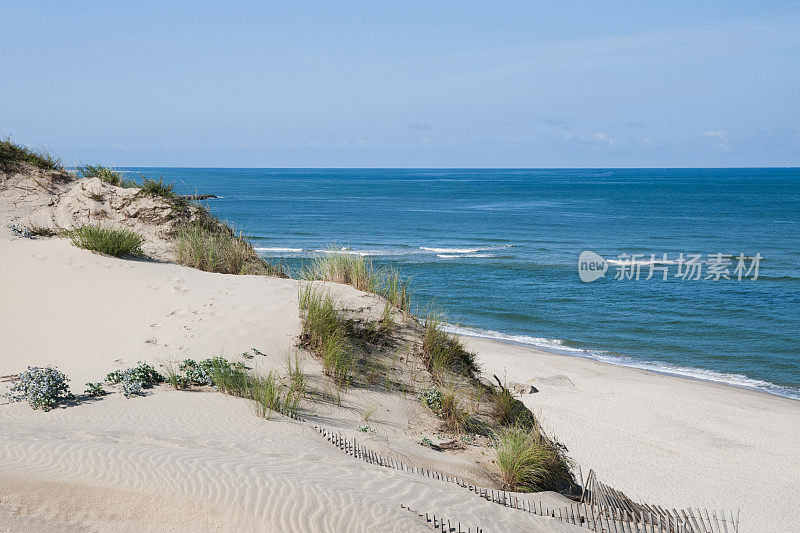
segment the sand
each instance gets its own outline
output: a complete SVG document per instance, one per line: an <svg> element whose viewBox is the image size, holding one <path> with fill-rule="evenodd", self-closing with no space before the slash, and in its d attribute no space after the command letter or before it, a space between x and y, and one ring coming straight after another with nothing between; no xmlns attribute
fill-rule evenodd
<svg viewBox="0 0 800 533"><path fill-rule="evenodd" d="M741 510L741 531L765 531L784 532L796 530L800 511L800 494L796 488L800 472L800 405L798 401L731 386L649 372L576 357L564 356L489 340L463 337L466 347L479 353L484 372L516 382L533 384L540 392L521 396L523 401L539 418L547 430L569 448L569 455L579 463L585 476L592 467L600 479L633 499L672 508L694 507Z"/></svg>
<svg viewBox="0 0 800 533"><path fill-rule="evenodd" d="M451 484L373 466L340 453L307 425L275 415L268 421L255 416L249 401L208 391L176 391L161 385L144 396L126 399L118 393L45 412L32 410L27 404L0 402L0 531L374 531L379 530L430 531L401 504L488 531L576 531L576 527L495 505ZM0 376L15 373L30 365L56 365L71 378L72 392L81 393L86 381L99 381L111 370L133 366L139 359L153 362L221 355L232 358L255 347L261 353L246 361L254 367L280 369L294 348L300 329L297 280L206 273L169 263L109 258L72 247L65 239L12 239L4 228L0 233L0 263L3 301L0 310ZM315 421L356 436L373 449L431 467L445 468L458 475L480 475L461 458L449 458L400 438L420 417L418 401L391 393L348 392L341 408L315 406ZM333 287L348 307L365 306L376 298L343 286ZM355 432L364 405L375 405L375 435ZM318 363L308 356L303 362L311 380L322 380Z"/></svg>
<svg viewBox="0 0 800 533"><path fill-rule="evenodd" d="M118 394L43 413L22 404L0 403L0 531L123 531L202 530L295 531L428 530L401 503L490 531L571 531L575 527L493 505L451 485L358 462L331 447L306 425L277 416L267 421L255 416L248 401L212 392L184 392L161 386L144 396L127 400ZM541 391L521 398L564 445L585 475L593 467L601 480L639 500L671 507L741 508L742 531L791 531L796 523L800 498L795 488L800 462L800 402L727 386L657 374L465 336L466 345L477 353L486 375L496 374L514 382L533 384ZM13 239L4 227L0 231L0 376L19 372L29 365L55 364L71 378L73 391L82 392L85 381L100 381L107 372L143 361L154 362L221 355L232 358L255 347L261 353L247 362L260 369L280 368L295 346L300 329L297 280L211 274L164 262L115 259L76 249L63 239ZM357 437L379 452L481 481L481 469L461 456L446 457L401 439L427 423L414 399L388 393L353 391L345 396L342 408L319 407L314 420ZM349 308L368 306L376 299L346 286L330 286ZM356 433L364 406L375 406L376 435ZM312 380L324 381L318 363L304 355L304 365Z"/></svg>

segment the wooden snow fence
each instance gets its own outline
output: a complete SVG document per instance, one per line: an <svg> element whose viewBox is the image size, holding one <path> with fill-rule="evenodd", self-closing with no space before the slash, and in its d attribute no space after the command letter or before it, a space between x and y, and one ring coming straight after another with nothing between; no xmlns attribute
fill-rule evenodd
<svg viewBox="0 0 800 533"><path fill-rule="evenodd" d="M529 500L507 492L473 485L463 478L451 476L437 471L406 464L393 458L379 454L358 443L355 438L349 439L340 433L312 424L322 437L345 454L373 465L402 471L457 485L479 496L489 502L517 510L555 519L600 533L738 533L739 518L730 511L692 508L686 509L666 509L659 506L635 502L622 493L599 482L594 471L590 471L584 484L580 501L563 507L549 508L534 500ZM402 504L403 508L415 513L437 531L453 533L478 533L484 531L479 527L464 528L459 522L454 524L441 516L420 512ZM284 415L299 421L307 422L306 418L293 411L279 411Z"/></svg>

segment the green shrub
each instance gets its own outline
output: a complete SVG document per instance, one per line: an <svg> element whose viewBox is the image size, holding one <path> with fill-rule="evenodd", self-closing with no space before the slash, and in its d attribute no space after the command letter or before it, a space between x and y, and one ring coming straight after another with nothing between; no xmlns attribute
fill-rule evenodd
<svg viewBox="0 0 800 533"><path fill-rule="evenodd" d="M125 229L116 229L99 225L85 225L65 233L75 246L97 252L117 257L125 255L137 255L142 253L141 246L145 239L141 235L133 231Z"/></svg>
<svg viewBox="0 0 800 533"><path fill-rule="evenodd" d="M91 397L100 397L106 395L107 391L103 387L102 383L96 382L97 383L91 382L86 382L86 388L84 393Z"/></svg>
<svg viewBox="0 0 800 533"><path fill-rule="evenodd" d="M349 383L355 364L355 360L346 337L347 328L346 323L338 313L334 300L330 294L323 294L315 291L310 284L300 291L299 300L300 309L303 316L303 325L301 335L301 344L320 357L322 361L324 373L330 377L339 386L346 387Z"/></svg>
<svg viewBox="0 0 800 533"><path fill-rule="evenodd" d="M495 436L494 449L495 461L499 469L504 484L508 490L523 492L536 492L549 490L560 491L570 488L573 480L568 463L561 450L536 429L519 427L502 428Z"/></svg>
<svg viewBox="0 0 800 533"><path fill-rule="evenodd" d="M149 388L156 384L161 383L165 381L165 377L161 374L152 366L145 362L139 361L137 366L124 370L119 370L113 371L107 374L106 381L113 384L117 384L121 383L127 372L131 379L141 382L145 388Z"/></svg>
<svg viewBox="0 0 800 533"><path fill-rule="evenodd" d="M442 392L437 388L433 386L429 386L422 389L419 394L419 398L421 403L435 412L438 413L442 406Z"/></svg>
<svg viewBox="0 0 800 533"><path fill-rule="evenodd" d="M61 160L55 157L47 150L43 148L35 149L31 149L12 142L10 138L0 139L0 169L7 171L13 170L23 163L26 163L44 170L62 170L63 166Z"/></svg>

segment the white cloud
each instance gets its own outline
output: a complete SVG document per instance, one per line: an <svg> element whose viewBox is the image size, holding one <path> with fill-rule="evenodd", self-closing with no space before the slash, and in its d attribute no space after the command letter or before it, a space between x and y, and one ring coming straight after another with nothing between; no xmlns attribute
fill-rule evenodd
<svg viewBox="0 0 800 533"><path fill-rule="evenodd" d="M599 132L592 135L595 140L607 143L610 145L616 144L617 139L610 137L607 133Z"/></svg>

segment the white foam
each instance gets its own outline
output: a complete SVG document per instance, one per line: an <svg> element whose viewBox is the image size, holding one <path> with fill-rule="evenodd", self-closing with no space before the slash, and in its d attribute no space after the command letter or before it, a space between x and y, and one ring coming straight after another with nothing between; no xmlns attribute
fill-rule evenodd
<svg viewBox="0 0 800 533"><path fill-rule="evenodd" d="M547 351L555 353L592 359L612 364L666 374L708 381L756 390L794 399L800 400L800 390L749 377L742 374L718 372L713 370L675 365L669 363L644 360L640 360L627 356L614 355L601 351L592 351L566 346L561 339L552 339L522 335L512 335L490 330L456 326L451 324L446 324L443 329L449 332L461 335L499 340L500 341L532 346Z"/></svg>
<svg viewBox="0 0 800 533"><path fill-rule="evenodd" d="M447 259L456 258L486 258L495 257L494 254L482 253L468 253L464 254L437 254L437 258L443 258Z"/></svg>
<svg viewBox="0 0 800 533"><path fill-rule="evenodd" d="M304 250L301 248L277 247L254 247L254 250L258 252L301 252Z"/></svg>
<svg viewBox="0 0 800 533"><path fill-rule="evenodd" d="M475 253L481 250L481 248L446 248L424 247L420 247L421 251L422 250L439 254L460 254Z"/></svg>

